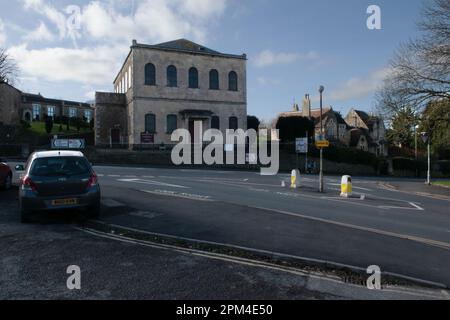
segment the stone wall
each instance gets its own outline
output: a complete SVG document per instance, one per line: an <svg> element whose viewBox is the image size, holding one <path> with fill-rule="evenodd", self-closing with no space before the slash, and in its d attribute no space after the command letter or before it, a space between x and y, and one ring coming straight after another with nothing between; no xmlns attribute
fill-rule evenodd
<svg viewBox="0 0 450 320"><path fill-rule="evenodd" d="M7 125L18 125L20 121L20 117L19 113L21 102L21 92L13 87L9 85L4 83L0 83L0 123Z"/></svg>
<svg viewBox="0 0 450 320"><path fill-rule="evenodd" d="M117 128L121 130L121 137L122 143L127 143L128 127L128 123L126 99L125 95L123 94L96 92L95 117L95 145L111 145L111 129Z"/></svg>

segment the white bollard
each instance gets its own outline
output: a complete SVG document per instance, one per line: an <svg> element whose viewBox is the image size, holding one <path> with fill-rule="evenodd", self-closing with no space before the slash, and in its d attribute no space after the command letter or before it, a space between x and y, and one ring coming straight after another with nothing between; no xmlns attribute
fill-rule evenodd
<svg viewBox="0 0 450 320"><path fill-rule="evenodd" d="M291 173L291 188L295 189L300 187L300 173L298 169L293 169Z"/></svg>
<svg viewBox="0 0 450 320"><path fill-rule="evenodd" d="M351 196L352 194L352 180L351 176L347 175L343 175L341 181L341 197L345 197L347 198Z"/></svg>

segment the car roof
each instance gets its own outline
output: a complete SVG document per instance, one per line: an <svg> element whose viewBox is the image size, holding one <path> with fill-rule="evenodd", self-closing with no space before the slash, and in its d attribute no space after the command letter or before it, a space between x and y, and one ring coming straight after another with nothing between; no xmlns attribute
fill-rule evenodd
<svg viewBox="0 0 450 320"><path fill-rule="evenodd" d="M84 157L83 153L79 151L78 151L56 150L54 151L43 151L35 152L32 157L35 158L39 158L58 157Z"/></svg>

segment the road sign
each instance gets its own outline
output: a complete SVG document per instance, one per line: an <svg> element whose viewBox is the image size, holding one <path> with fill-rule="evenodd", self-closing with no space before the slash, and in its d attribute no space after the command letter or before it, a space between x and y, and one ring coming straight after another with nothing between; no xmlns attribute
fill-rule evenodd
<svg viewBox="0 0 450 320"><path fill-rule="evenodd" d="M141 144L153 144L154 142L154 134L148 133L141 133Z"/></svg>
<svg viewBox="0 0 450 320"><path fill-rule="evenodd" d="M325 140L318 140L320 141L316 141L315 144L317 148L328 148L330 145L329 141Z"/></svg>
<svg viewBox="0 0 450 320"><path fill-rule="evenodd" d="M308 138L296 138L296 152L299 153L308 153Z"/></svg>
<svg viewBox="0 0 450 320"><path fill-rule="evenodd" d="M83 139L52 139L52 143L51 145L53 149L84 149L85 147L85 140Z"/></svg>

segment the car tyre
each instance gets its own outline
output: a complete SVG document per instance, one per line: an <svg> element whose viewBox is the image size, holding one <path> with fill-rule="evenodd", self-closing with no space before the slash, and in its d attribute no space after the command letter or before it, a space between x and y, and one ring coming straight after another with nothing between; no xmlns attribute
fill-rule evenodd
<svg viewBox="0 0 450 320"><path fill-rule="evenodd" d="M10 175L8 175L5 180L4 189L4 190L8 190L11 189L12 183L12 176Z"/></svg>
<svg viewBox="0 0 450 320"><path fill-rule="evenodd" d="M31 222L30 216L30 212L25 210L21 208L20 211L21 224L22 223L27 223Z"/></svg>
<svg viewBox="0 0 450 320"><path fill-rule="evenodd" d="M101 210L101 206L100 202L99 202L94 205L88 208L89 212L88 213L89 218L93 219L97 219L100 215Z"/></svg>

